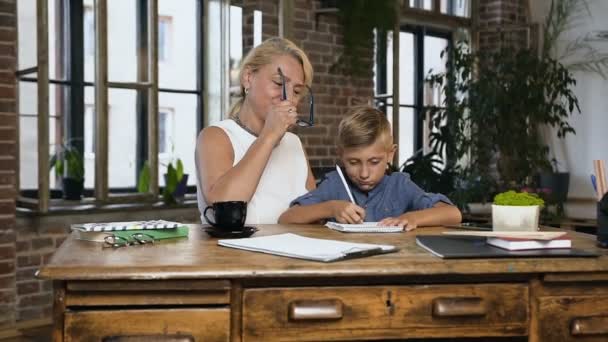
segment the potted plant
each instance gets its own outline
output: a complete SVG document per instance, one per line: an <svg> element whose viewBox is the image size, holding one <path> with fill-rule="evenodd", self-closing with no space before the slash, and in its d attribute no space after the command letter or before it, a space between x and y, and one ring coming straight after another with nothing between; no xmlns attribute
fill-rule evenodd
<svg viewBox="0 0 608 342"><path fill-rule="evenodd" d="M166 166L166 173L164 174L165 184L162 195L163 201L167 204L174 204L183 201L187 188L188 174L184 174L182 159L177 158L175 161L175 166L173 166L173 162L169 162ZM149 191L150 173L148 162L146 162L140 172L138 182L138 191L144 193Z"/></svg>
<svg viewBox="0 0 608 342"><path fill-rule="evenodd" d="M531 193L521 192L519 193L511 190L496 195L492 207L492 222L493 230L498 231L531 231L539 229L539 220L540 208L544 205L544 201L535 194Z"/></svg>
<svg viewBox="0 0 608 342"><path fill-rule="evenodd" d="M63 198L69 200L81 200L84 187L84 165L83 154L74 146L69 141L61 145L56 153L52 155L49 163L51 168L55 168L56 177L62 179Z"/></svg>

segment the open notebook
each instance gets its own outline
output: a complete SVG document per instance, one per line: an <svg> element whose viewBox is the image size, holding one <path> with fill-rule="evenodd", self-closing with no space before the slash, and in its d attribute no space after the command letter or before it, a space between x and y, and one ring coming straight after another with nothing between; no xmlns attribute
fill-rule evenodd
<svg viewBox="0 0 608 342"><path fill-rule="evenodd" d="M332 222L328 222L324 225L331 229L336 230L341 232L362 233L388 233L399 232L403 231L403 227L397 226L382 226L377 223L379 222L365 222L361 224L347 224Z"/></svg>
<svg viewBox="0 0 608 342"><path fill-rule="evenodd" d="M325 262L329 262L347 259L394 252L398 250L396 246L361 243L356 243L341 241L321 239L306 237L291 233L265 236L252 238L230 239L218 240L218 245L245 250L301 259Z"/></svg>

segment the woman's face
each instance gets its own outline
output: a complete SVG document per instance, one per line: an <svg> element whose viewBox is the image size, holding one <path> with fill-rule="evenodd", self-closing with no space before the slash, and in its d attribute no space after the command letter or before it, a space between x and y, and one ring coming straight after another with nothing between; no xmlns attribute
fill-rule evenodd
<svg viewBox="0 0 608 342"><path fill-rule="evenodd" d="M282 80L277 68L280 68L284 76L286 88L287 100L291 102L296 106L301 96L306 90L303 71L301 64L293 57L289 55L283 55L274 57L271 63L266 65L254 72L246 71L243 77L243 86L249 89L247 96L247 102L251 106L254 113L264 120L271 106L281 102L282 90Z"/></svg>

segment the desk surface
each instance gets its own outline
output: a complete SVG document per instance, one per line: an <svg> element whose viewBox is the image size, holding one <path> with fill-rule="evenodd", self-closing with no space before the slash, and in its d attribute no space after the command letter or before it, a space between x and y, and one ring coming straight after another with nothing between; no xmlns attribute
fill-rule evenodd
<svg viewBox="0 0 608 342"><path fill-rule="evenodd" d="M596 258L528 258L443 260L432 255L416 245L415 236L425 234L440 234L445 228L420 228L412 232L389 234L349 234L333 231L321 226L307 225L257 225L260 229L254 236L270 235L291 232L310 237L342 240L347 241L397 245L401 251L395 253L329 263L322 263L263 254L218 246L217 239L208 236L199 225L190 225L189 239L115 249L102 247L101 243L77 240L70 236L52 257L51 262L40 269L38 277L57 280L166 279L198 279L283 278L296 277L300 278L377 276L466 275L557 273L608 273L608 252L595 247L595 236L580 233L570 232L575 248L597 251L603 255Z"/></svg>

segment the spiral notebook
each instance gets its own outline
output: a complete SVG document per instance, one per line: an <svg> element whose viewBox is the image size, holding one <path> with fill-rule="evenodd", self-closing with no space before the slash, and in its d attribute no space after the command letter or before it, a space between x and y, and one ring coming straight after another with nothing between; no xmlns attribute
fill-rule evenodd
<svg viewBox="0 0 608 342"><path fill-rule="evenodd" d="M324 225L331 229L336 230L341 232L354 233L388 233L401 232L404 230L403 227L397 226L383 226L376 222L364 222L361 224L347 224L332 222L328 222Z"/></svg>

